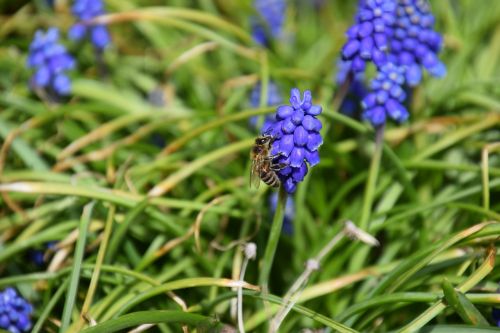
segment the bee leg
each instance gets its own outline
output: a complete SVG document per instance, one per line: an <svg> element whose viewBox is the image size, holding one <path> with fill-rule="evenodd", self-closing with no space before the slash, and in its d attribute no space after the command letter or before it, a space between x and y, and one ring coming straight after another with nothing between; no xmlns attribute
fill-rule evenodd
<svg viewBox="0 0 500 333"><path fill-rule="evenodd" d="M271 170L275 171L279 171L287 167L288 165L285 163L277 163L270 166Z"/></svg>
<svg viewBox="0 0 500 333"><path fill-rule="evenodd" d="M273 160L279 157L286 156L285 153L281 152L278 153L274 155L269 156L265 159L272 160Z"/></svg>

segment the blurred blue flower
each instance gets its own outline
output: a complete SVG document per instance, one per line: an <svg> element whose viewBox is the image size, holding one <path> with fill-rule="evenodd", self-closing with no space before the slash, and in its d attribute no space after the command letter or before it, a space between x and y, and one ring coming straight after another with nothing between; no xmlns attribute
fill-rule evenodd
<svg viewBox="0 0 500 333"><path fill-rule="evenodd" d="M282 97L278 87L273 81L269 81L268 85L268 89L266 105L271 106L278 105L282 103ZM261 84L259 81L254 87L251 92L250 97L250 106L253 108L258 108L260 103L261 89ZM275 115L267 115L264 119L264 127L268 127L271 123L275 121ZM258 116L254 116L249 119L249 123L252 128L257 128Z"/></svg>
<svg viewBox="0 0 500 333"><path fill-rule="evenodd" d="M366 62L370 61L381 67L387 60L387 52L390 40L393 34L393 26L396 20L395 14L396 4L395 0L365 0L360 1L357 14L355 18L355 24L346 32L347 40L341 51L343 60L350 60L351 70L355 72L361 72L365 70Z"/></svg>
<svg viewBox="0 0 500 333"><path fill-rule="evenodd" d="M286 201L283 221L282 232L288 235L293 235L293 222L295 215L295 205L293 197L289 195ZM278 201L278 192L273 191L269 198L269 203L271 208L271 212L274 216Z"/></svg>
<svg viewBox="0 0 500 333"><path fill-rule="evenodd" d="M494 307L492 309L492 318L494 322L497 327L500 327L500 308Z"/></svg>
<svg viewBox="0 0 500 333"><path fill-rule="evenodd" d="M109 32L105 25L87 26L80 22L78 22L71 27L68 34L70 39L75 40L80 40L89 34L92 43L98 50L102 50L111 43ZM105 14L103 0L76 0L75 1L72 7L72 14L80 21L92 20L95 17Z"/></svg>
<svg viewBox="0 0 500 333"><path fill-rule="evenodd" d="M442 47L442 38L440 34L433 30L435 21L434 17L430 11L430 7L427 0L399 0L396 9L396 20L393 39L392 37L390 44L390 53L388 59L395 64L404 67L406 71L406 81L408 85L415 86L420 83L422 76L421 65L432 75L438 77L443 77L446 73L446 66L438 59L438 54Z"/></svg>
<svg viewBox="0 0 500 333"><path fill-rule="evenodd" d="M406 96L402 86L405 82L404 69L391 63L389 63L380 67L376 76L371 83L371 92L362 100L363 118L371 122L375 128L385 123L387 116L399 123L405 121L409 115L403 104Z"/></svg>
<svg viewBox="0 0 500 333"><path fill-rule="evenodd" d="M275 162L287 166L277 172L283 187L288 193L292 193L296 190L296 185L303 180L308 170L308 165L312 167L320 162L318 148L323 142L322 138L319 132L322 127L321 121L316 118L322 111L321 106L312 104L312 97L310 91L305 91L302 100L300 90L295 88L291 90L290 105L283 105L278 107L275 115L276 121L267 125L262 127L262 133L271 135L274 139L271 154L276 156Z"/></svg>
<svg viewBox="0 0 500 333"><path fill-rule="evenodd" d="M269 37L276 39L281 37L284 22L286 7L286 0L254 0L253 4L255 9L258 14L258 17L251 17L252 35L254 40L261 45L265 45L269 44Z"/></svg>
<svg viewBox="0 0 500 333"><path fill-rule="evenodd" d="M0 328L4 329L12 333L18 333L30 331L32 325L30 317L33 311L32 305L25 300L24 298L20 297L14 289L9 287L2 292L0 292Z"/></svg>
<svg viewBox="0 0 500 333"><path fill-rule="evenodd" d="M28 68L36 69L31 79L31 84L32 88L45 89L49 94L54 92L58 95L68 95L71 90L71 81L65 72L74 68L75 62L72 56L67 52L65 47L59 43L59 30L56 28L49 28L45 34L40 30L36 31L34 38L29 48L29 54L27 64Z"/></svg>
<svg viewBox="0 0 500 333"><path fill-rule="evenodd" d="M148 102L152 105L159 108L167 106L167 100L165 92L162 86L159 86L150 91L147 97ZM166 146L166 141L164 137L159 133L152 133L150 141L156 146L162 148Z"/></svg>
<svg viewBox="0 0 500 333"><path fill-rule="evenodd" d="M45 257L45 253L49 250L54 249L57 243L56 241L52 241L45 244L45 248L44 250L40 250L38 249L29 251L29 257L32 262L37 266L42 267L46 264Z"/></svg>

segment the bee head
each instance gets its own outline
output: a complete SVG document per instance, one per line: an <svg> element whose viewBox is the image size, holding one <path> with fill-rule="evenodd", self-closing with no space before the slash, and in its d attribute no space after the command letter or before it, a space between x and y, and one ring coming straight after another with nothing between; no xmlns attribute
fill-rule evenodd
<svg viewBox="0 0 500 333"><path fill-rule="evenodd" d="M255 144L259 145L263 145L267 144L272 141L272 137L267 135L266 136L262 136L255 139Z"/></svg>

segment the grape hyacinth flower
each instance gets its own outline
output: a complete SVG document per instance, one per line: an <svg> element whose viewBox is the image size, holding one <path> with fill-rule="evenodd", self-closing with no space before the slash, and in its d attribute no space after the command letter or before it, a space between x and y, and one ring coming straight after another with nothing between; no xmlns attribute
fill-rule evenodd
<svg viewBox="0 0 500 333"><path fill-rule="evenodd" d="M69 37L73 40L80 40L90 34L90 39L95 48L99 50L102 50L108 46L111 42L109 33L107 27L104 25L87 26L80 22L78 22L71 27L69 31ZM80 21L85 21L93 19L95 17L105 14L103 0L75 0L75 1L72 7L72 14Z"/></svg>
<svg viewBox="0 0 500 333"><path fill-rule="evenodd" d="M259 16L251 18L252 34L254 41L262 45L266 45L269 44L269 37L275 38L280 38L282 34L282 30L284 22L286 7L286 0L254 0L254 7Z"/></svg>
<svg viewBox="0 0 500 333"><path fill-rule="evenodd" d="M407 110L402 104L406 98L406 94L403 89L402 86L405 81L404 76L404 69L389 63L380 68L379 71L371 84L371 92L362 100L363 117L371 122L374 127L378 127L385 124L387 116L399 123L405 121L409 115Z"/></svg>
<svg viewBox="0 0 500 333"><path fill-rule="evenodd" d="M59 43L59 30L56 28L49 28L45 34L40 30L36 31L34 38L30 46L27 67L36 70L31 79L31 87L37 89L42 89L50 95L56 94L61 96L69 94L71 89L71 81L65 72L74 68L75 62L72 56L67 52L65 47Z"/></svg>
<svg viewBox="0 0 500 333"><path fill-rule="evenodd" d="M273 81L269 81L266 105L271 106L278 105L282 103L282 97L278 87ZM251 92L250 97L250 106L253 108L258 108L260 104L261 88L261 84L259 81L254 87ZM264 127L268 127L275 119L274 115L267 115L264 119ZM250 126L253 128L257 128L258 116L254 116L249 119Z"/></svg>
<svg viewBox="0 0 500 333"><path fill-rule="evenodd" d="M42 267L46 264L46 253L50 250L54 250L57 243L56 241L52 241L45 244L45 248L44 250L38 249L29 251L29 257L32 262L37 266Z"/></svg>
<svg viewBox="0 0 500 333"><path fill-rule="evenodd" d="M351 70L355 72L361 72L365 70L366 62L370 61L379 66L385 63L387 59L387 52L390 40L393 34L393 26L395 22L395 12L396 4L395 0L365 0L360 2L354 25L346 33L348 39L341 52L343 60L347 60L351 61Z"/></svg>
<svg viewBox="0 0 500 333"><path fill-rule="evenodd" d="M293 235L293 222L295 215L295 205L294 200L292 196L287 196L284 213L282 229L283 232L288 235ZM273 192L269 198L269 202L271 209L272 216L274 215L277 207L278 201L278 192Z"/></svg>
<svg viewBox="0 0 500 333"><path fill-rule="evenodd" d="M0 328L4 329L12 333L28 332L31 328L32 325L30 317L33 311L32 305L19 295L17 293L13 288L8 288L1 292L0 293Z"/></svg>
<svg viewBox="0 0 500 333"><path fill-rule="evenodd" d="M420 83L422 76L421 65L432 75L436 77L443 77L446 73L446 67L439 59L437 55L441 49L442 45L442 38L440 34L433 30L435 19L430 11L430 7L427 0L399 0L396 9L396 20L393 39L391 38L389 60L399 66L404 66L406 70L406 82L411 86L415 86Z"/></svg>
<svg viewBox="0 0 500 333"><path fill-rule="evenodd" d="M285 167L277 172L283 186L287 193L293 193L296 189L297 184L303 180L308 171L308 164L311 168L320 162L318 149L323 142L322 138L319 132L322 127L321 121L316 118L322 111L321 106L312 104L312 97L310 91L305 91L302 100L299 89L295 88L291 90L290 105L283 105L278 107L275 115L276 121L263 127L262 133L271 135L274 139L272 146L271 154L276 157L274 162L280 164L285 165Z"/></svg>

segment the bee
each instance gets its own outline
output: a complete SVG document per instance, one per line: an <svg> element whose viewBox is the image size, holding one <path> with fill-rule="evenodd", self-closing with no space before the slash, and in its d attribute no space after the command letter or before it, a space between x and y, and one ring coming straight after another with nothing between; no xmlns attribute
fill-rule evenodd
<svg viewBox="0 0 500 333"><path fill-rule="evenodd" d="M263 134L255 139L255 143L251 151L252 164L250 178L250 185L258 188L261 180L268 185L272 187L280 187L280 181L276 172L287 166L283 163L277 163L273 160L280 155L270 155L271 145L274 140L274 138L270 135Z"/></svg>

